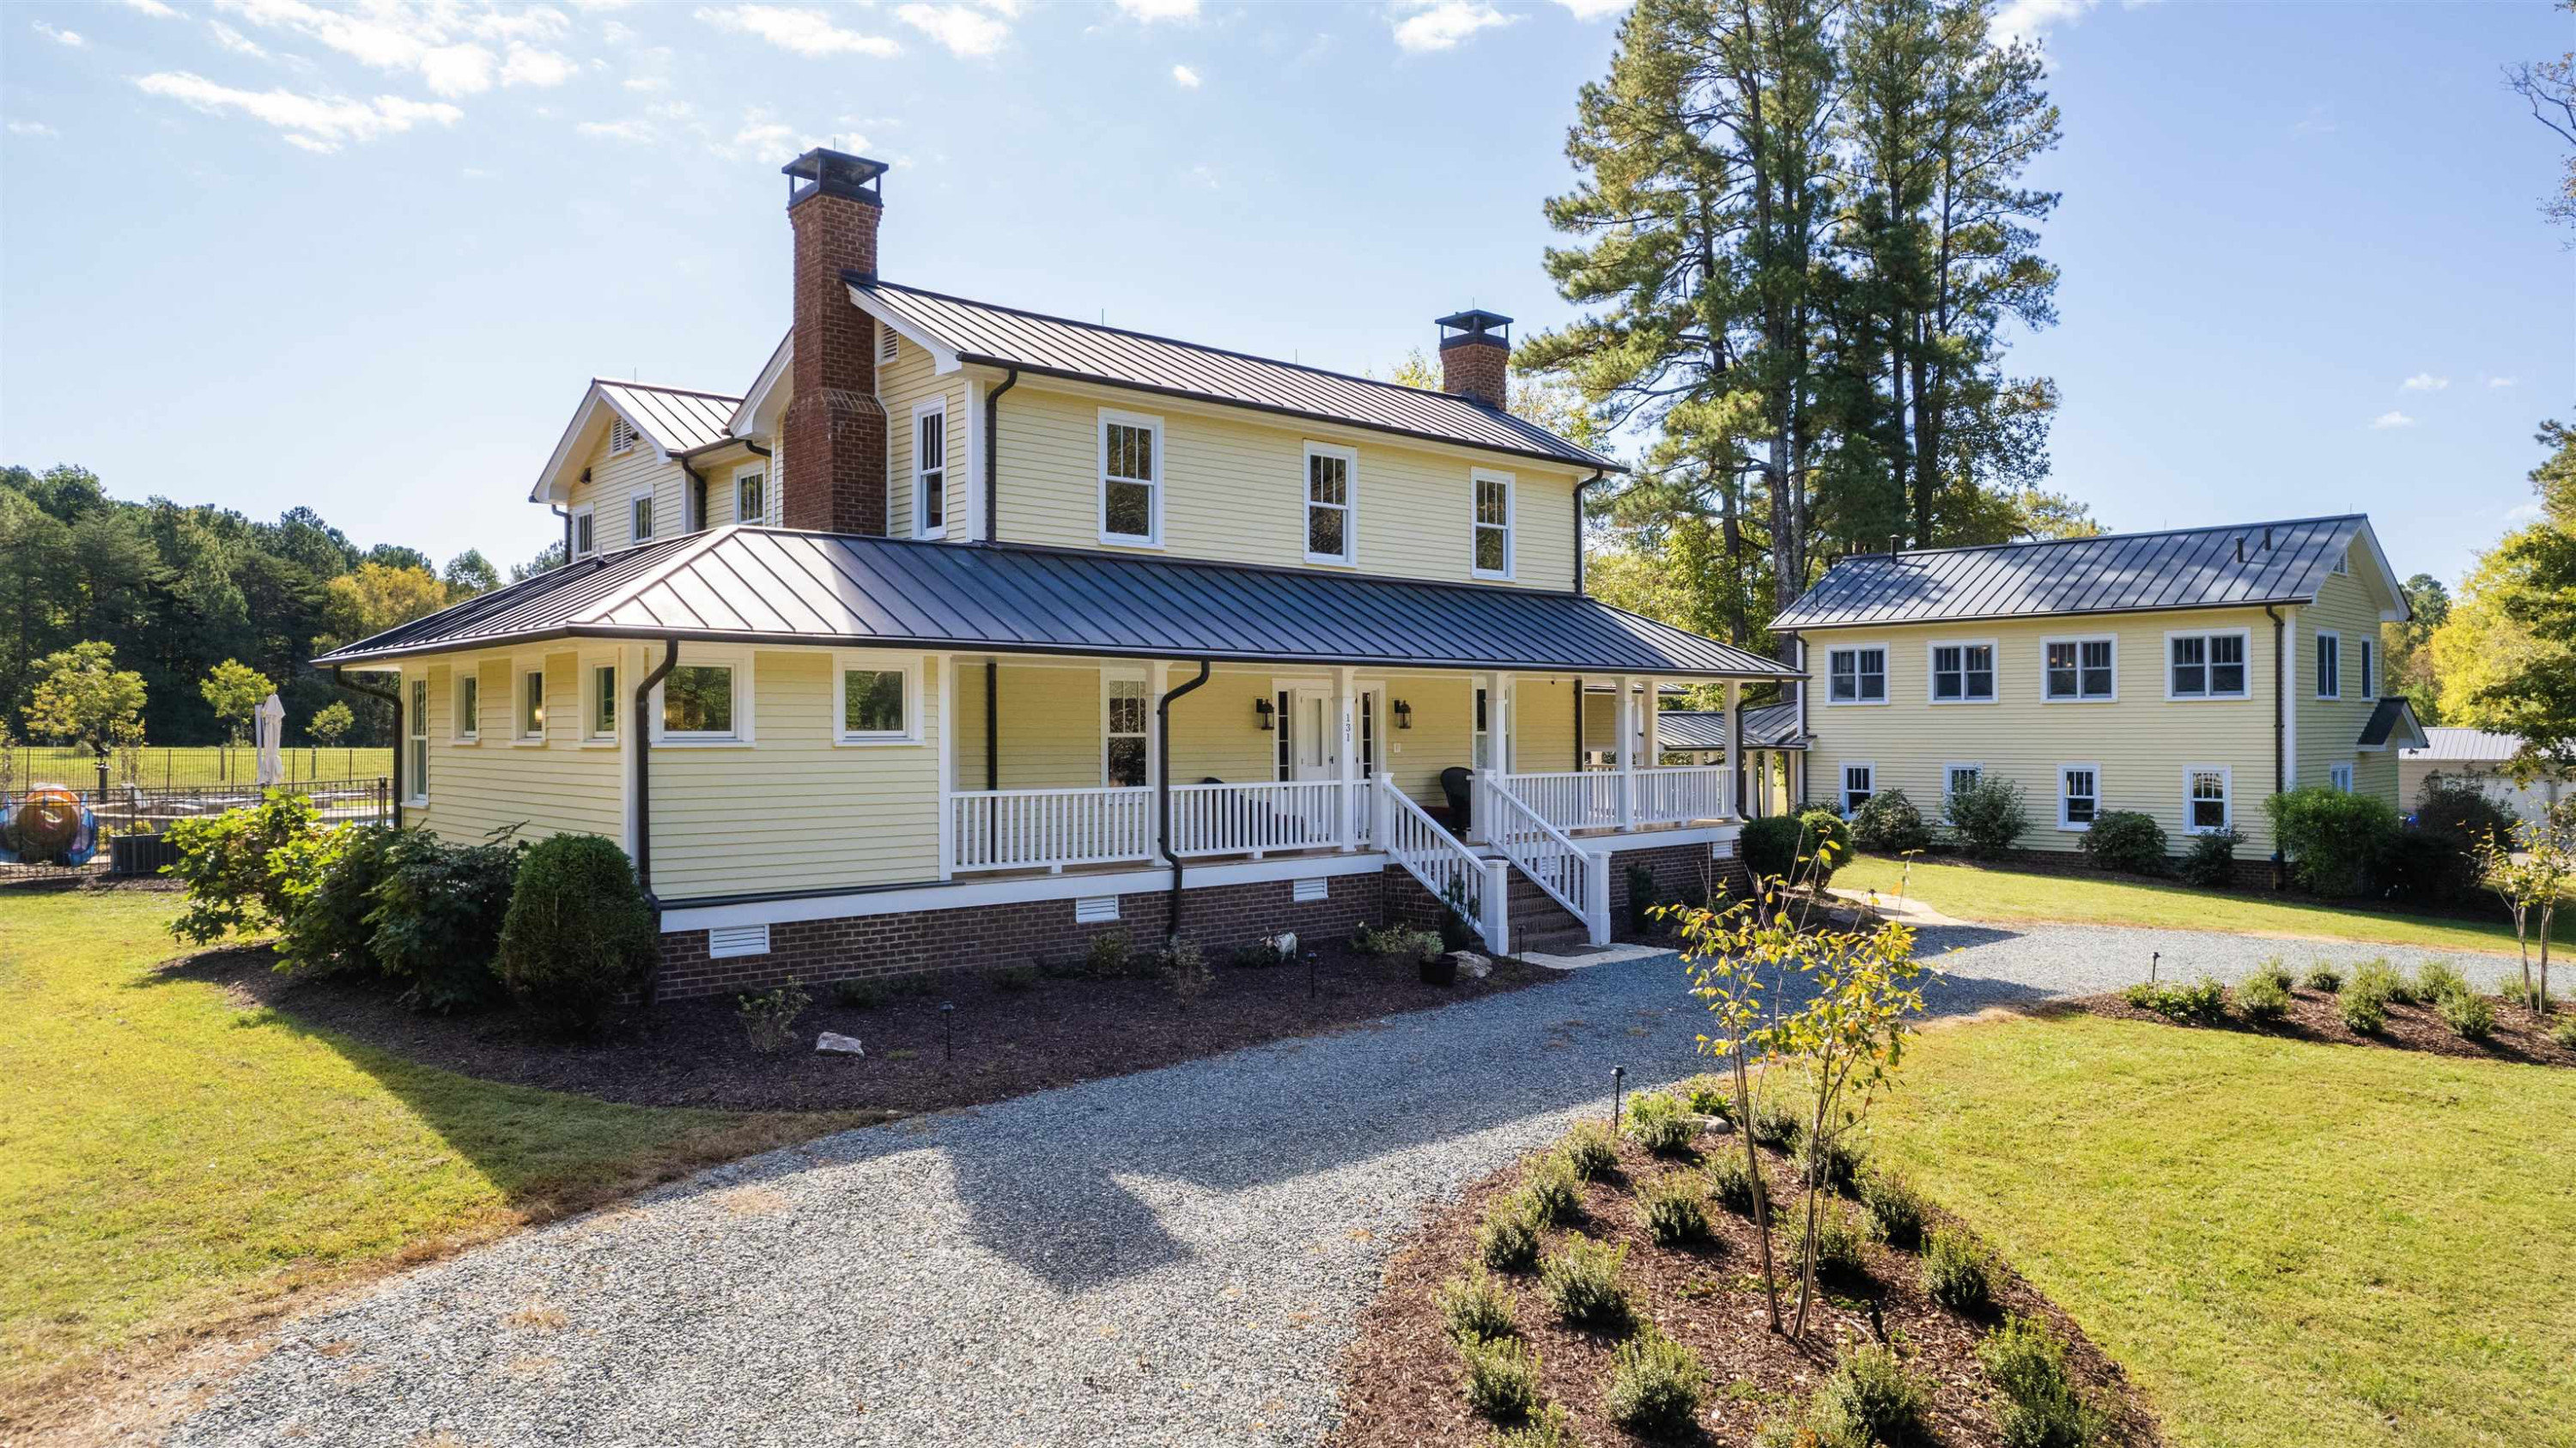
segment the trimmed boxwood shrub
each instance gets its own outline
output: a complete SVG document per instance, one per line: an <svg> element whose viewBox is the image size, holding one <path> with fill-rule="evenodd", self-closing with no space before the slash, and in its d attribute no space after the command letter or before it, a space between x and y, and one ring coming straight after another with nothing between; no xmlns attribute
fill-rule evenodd
<svg viewBox="0 0 2576 1448"><path fill-rule="evenodd" d="M2195 835L2180 863L2179 872L2186 882L2204 888L2218 888L2232 883L2234 876L2234 853L2243 844L2243 836L2232 828Z"/></svg>
<svg viewBox="0 0 2576 1448"><path fill-rule="evenodd" d="M1968 854L1979 859L2001 856L2028 830L2030 824L2024 788L2013 780L1987 775L1969 788L1952 792L1945 803L1948 818Z"/></svg>
<svg viewBox="0 0 2576 1448"><path fill-rule="evenodd" d="M624 992L641 987L649 977L658 949L652 919L627 855L618 845L600 836L566 834L551 837L530 848L522 862L497 945L496 970L515 999L554 1027L573 1031L594 1028Z"/></svg>
<svg viewBox="0 0 2576 1448"><path fill-rule="evenodd" d="M2395 807L2372 796L2312 784L2271 796L2264 807L2295 880L2305 889L2320 896L2346 898L2370 893L2376 873L2397 847L2401 826Z"/></svg>
<svg viewBox="0 0 2576 1448"><path fill-rule="evenodd" d="M526 844L501 838L470 846L451 845L425 829L400 830L385 852L385 873L375 890L376 909L369 915L374 956L387 973L410 983L404 998L416 1008L440 1012L482 1007L497 1002L505 994L492 964Z"/></svg>
<svg viewBox="0 0 2576 1448"><path fill-rule="evenodd" d="M1835 870L1849 860L1853 842L1849 826L1839 817L1823 808L1812 808L1798 815L1767 816L1746 823L1739 842L1748 869L1757 881L1775 877L1801 885L1811 880L1819 888L1828 883Z"/></svg>
<svg viewBox="0 0 2576 1448"><path fill-rule="evenodd" d="M1874 794L1853 816L1850 822L1854 843L1862 850L1895 856L1929 847L1933 834L1919 809L1900 788Z"/></svg>
<svg viewBox="0 0 2576 1448"><path fill-rule="evenodd" d="M2169 868L2166 835L2151 814L2133 811L2107 811L2098 814L2081 842L2084 854L2096 868L2145 875L2163 875Z"/></svg>

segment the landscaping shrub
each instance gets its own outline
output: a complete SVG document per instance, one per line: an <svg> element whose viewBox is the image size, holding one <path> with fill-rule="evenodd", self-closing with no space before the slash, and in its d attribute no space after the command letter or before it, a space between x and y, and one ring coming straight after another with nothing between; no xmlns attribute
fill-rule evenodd
<svg viewBox="0 0 2576 1448"><path fill-rule="evenodd" d="M2384 958L2374 958L2355 967L2345 989L2346 996L2356 993L2373 995L2384 1003L2409 1004L2414 1002L2415 992L2411 983Z"/></svg>
<svg viewBox="0 0 2576 1448"><path fill-rule="evenodd" d="M2486 894L2475 854L2480 841L2508 841L2517 816L2514 811L2492 798L2473 783L2436 773L2428 777L2415 803L2413 821L2402 830L2387 863L2386 882L2392 893L2449 906L2483 901Z"/></svg>
<svg viewBox="0 0 2576 1448"><path fill-rule="evenodd" d="M1803 1132L1803 1125L1794 1113L1785 1107L1775 1103L1756 1101L1753 1105L1753 1120L1749 1128L1756 1144L1765 1148L1785 1152L1794 1150Z"/></svg>
<svg viewBox="0 0 2576 1448"><path fill-rule="evenodd" d="M1438 1300L1444 1322L1452 1336L1465 1340L1502 1338L1517 1335L1513 1319L1514 1300L1509 1290L1492 1279L1481 1265L1468 1276L1450 1279L1439 1289Z"/></svg>
<svg viewBox="0 0 2576 1448"><path fill-rule="evenodd" d="M1541 1266L1541 1289L1550 1306L1570 1325L1604 1331L1623 1331L1632 1320L1633 1310L1626 1290L1619 1279L1627 1249L1578 1236L1568 1238L1558 1253L1546 1257Z"/></svg>
<svg viewBox="0 0 2576 1448"><path fill-rule="evenodd" d="M1475 913L1465 886L1453 879L1443 896L1443 909L1437 924L1437 932L1443 953L1469 950L1477 939L1473 919Z"/></svg>
<svg viewBox="0 0 2576 1448"><path fill-rule="evenodd" d="M2330 994L2339 992L2343 986L2343 975L2331 965L2321 963L2310 968L2303 977L2301 984L2306 988Z"/></svg>
<svg viewBox="0 0 2576 1448"><path fill-rule="evenodd" d="M167 833L177 858L166 872L186 885L186 906L170 928L177 938L205 945L233 933L257 933L278 927L289 909L285 891L291 878L271 874L270 852L320 832L314 809L305 795L283 791L270 794L261 804L216 815L173 821Z"/></svg>
<svg viewBox="0 0 2576 1448"><path fill-rule="evenodd" d="M1950 793L1945 810L1950 824L1971 857L1994 858L2004 854L2030 826L2025 791L2017 781L1987 774L1971 787Z"/></svg>
<svg viewBox="0 0 2576 1448"><path fill-rule="evenodd" d="M1638 1191L1642 1219L1651 1239L1660 1246L1676 1246L1705 1240L1709 1234L1706 1187L1690 1172L1669 1171L1650 1179Z"/></svg>
<svg viewBox="0 0 2576 1448"><path fill-rule="evenodd" d="M846 1008L860 1010L872 1010L885 1003L892 993L881 979L845 979L833 982L829 988L835 1002Z"/></svg>
<svg viewBox="0 0 2576 1448"><path fill-rule="evenodd" d="M1919 810L1901 789L1890 789L1873 795L1851 818L1851 832L1856 848L1883 855L1899 855L1928 848L1932 841L1932 831Z"/></svg>
<svg viewBox="0 0 2576 1448"><path fill-rule="evenodd" d="M1549 1402L1539 1411L1518 1424L1500 1429L1493 1439L1494 1448L1580 1448L1580 1441L1573 1428L1569 1412L1561 1403Z"/></svg>
<svg viewBox="0 0 2576 1448"><path fill-rule="evenodd" d="M1629 1136L1647 1151L1661 1155L1678 1154L1688 1149L1696 1135L1696 1127L1683 1105L1675 1096L1663 1093L1640 1093L1629 1101L1626 1128Z"/></svg>
<svg viewBox="0 0 2576 1448"><path fill-rule="evenodd" d="M1562 1151L1538 1157L1526 1171L1521 1191L1530 1221L1541 1226L1559 1226L1574 1220L1581 1214L1582 1196L1578 1172Z"/></svg>
<svg viewBox="0 0 2576 1448"><path fill-rule="evenodd" d="M1689 1348L1651 1327L1618 1347L1604 1395L1604 1408L1614 1423L1646 1438L1680 1438L1695 1428L1709 1376L1698 1357Z"/></svg>
<svg viewBox="0 0 2576 1448"><path fill-rule="evenodd" d="M1269 937L1247 942L1230 953L1229 964L1238 969L1270 969L1284 965L1292 958L1294 935ZM1290 942L1284 949L1282 945L1283 940Z"/></svg>
<svg viewBox="0 0 2576 1448"><path fill-rule="evenodd" d="M2561 1048L2576 1052L2576 1015L2560 1015L2554 1019L2549 1029L2550 1039Z"/></svg>
<svg viewBox="0 0 2576 1448"><path fill-rule="evenodd" d="M1874 1234L1893 1247L1910 1249L1920 1245L1928 1214L1922 1198L1906 1177L1889 1169L1877 1168L1864 1173L1859 1180L1859 1197Z"/></svg>
<svg viewBox="0 0 2576 1448"><path fill-rule="evenodd" d="M2123 991L2123 998L2131 1006L2156 1013L2174 1021L2207 1024L2224 1019L2226 996L2225 987L2213 977L2204 974L2197 982L2188 985L2166 982L2134 984Z"/></svg>
<svg viewBox="0 0 2576 1448"><path fill-rule="evenodd" d="M1627 920L1632 933L1648 933L1656 922L1653 912L1659 901L1658 887L1653 873L1643 865L1631 864L1625 868L1624 876L1627 889Z"/></svg>
<svg viewBox="0 0 2576 1448"><path fill-rule="evenodd" d="M657 957L657 934L627 854L615 843L595 835L560 834L536 843L523 857L498 939L494 967L517 1002L555 1029L585 1031L596 1027L622 994L645 984Z"/></svg>
<svg viewBox="0 0 2576 1448"><path fill-rule="evenodd" d="M2374 1035L2385 1029L2387 998L2383 993L2348 987L2338 998L2338 1012L2346 1028L2359 1035Z"/></svg>
<svg viewBox="0 0 2576 1448"><path fill-rule="evenodd" d="M1931 1394L1924 1382L1886 1347L1864 1343L1849 1346L1810 1404L1811 1424L1820 1440L1837 1448L1927 1448L1934 1443Z"/></svg>
<svg viewBox="0 0 2576 1448"><path fill-rule="evenodd" d="M1854 1188L1862 1163L1858 1153L1837 1136L1823 1141L1802 1140L1795 1154L1794 1161L1801 1180L1828 1190L1849 1193Z"/></svg>
<svg viewBox="0 0 2576 1448"><path fill-rule="evenodd" d="M371 825L351 825L294 835L270 851L269 865L276 894L284 909L277 948L278 969L315 975L374 968L373 929L367 918L375 907L374 891L384 876L393 830Z"/></svg>
<svg viewBox="0 0 2576 1448"><path fill-rule="evenodd" d="M1210 987L1213 978L1202 949L1192 937L1178 936L1170 940L1155 956L1155 972L1165 989L1185 1004L1193 1003Z"/></svg>
<svg viewBox="0 0 2576 1448"><path fill-rule="evenodd" d="M1711 1197L1728 1211L1748 1217L1753 1214L1756 1199L1762 1189L1761 1181L1741 1154L1731 1150L1717 1153L1706 1171Z"/></svg>
<svg viewBox="0 0 2576 1448"><path fill-rule="evenodd" d="M1492 1270L1518 1273L1532 1270L1538 1259L1541 1240L1526 1197L1518 1194L1496 1202L1479 1225L1476 1237L1478 1260Z"/></svg>
<svg viewBox="0 0 2576 1448"><path fill-rule="evenodd" d="M2065 1345L2042 1324L2014 1315L1979 1345L1978 1355L1988 1378L2006 1399L1997 1421L2005 1448L2082 1448L2101 1429L2098 1417L2082 1400L2067 1369Z"/></svg>
<svg viewBox="0 0 2576 1448"><path fill-rule="evenodd" d="M1935 1303L1965 1315L1979 1315L1989 1310L1993 1302L1994 1273L1990 1257L1965 1231L1955 1228L1942 1228L1931 1233L1922 1258L1926 1293Z"/></svg>
<svg viewBox="0 0 2576 1448"><path fill-rule="evenodd" d="M737 996L737 1013L752 1048L762 1054L774 1054L786 1048L796 1037L796 1021L810 1005L811 999L800 983L792 979L768 992L746 992Z"/></svg>
<svg viewBox="0 0 2576 1448"><path fill-rule="evenodd" d="M2188 884L2204 888L2218 888L2233 883L2235 851L2245 842L2242 834L2230 828L2195 835L2180 862L2179 873Z"/></svg>
<svg viewBox="0 0 2576 1448"><path fill-rule="evenodd" d="M1773 877L1803 885L1811 882L1820 888L1827 884L1835 870L1849 860L1852 842L1850 829L1838 816L1823 808L1812 808L1799 815L1766 816L1745 823L1738 843L1747 868L1757 882Z"/></svg>
<svg viewBox="0 0 2576 1448"><path fill-rule="evenodd" d="M1865 1282L1868 1278L1864 1235L1851 1209L1839 1202L1827 1202L1814 1220L1816 1270L1819 1280L1850 1285ZM1798 1231L1793 1246L1793 1256L1803 1255L1808 1224L1803 1212L1798 1219Z"/></svg>
<svg viewBox="0 0 2576 1448"><path fill-rule="evenodd" d="M374 892L372 950L385 972L409 983L404 998L416 1007L441 1012L485 1006L503 997L503 986L492 966L525 847L500 833L484 843L462 846L448 844L427 830L409 829L398 832L385 851L384 873Z"/></svg>
<svg viewBox="0 0 2576 1448"><path fill-rule="evenodd" d="M2292 875L2302 887L2319 896L2346 898L2369 893L2375 872L2394 847L2401 825L2395 808L2373 796L2346 792L2322 785L2309 785L2271 796L2264 803L2278 844L2290 862Z"/></svg>
<svg viewBox="0 0 2576 1448"><path fill-rule="evenodd" d="M1501 1422L1519 1421L1535 1410L1539 1402L1539 1358L1534 1348L1517 1338L1459 1340L1459 1348L1465 1366L1465 1391L1468 1404L1474 1412Z"/></svg>
<svg viewBox="0 0 2576 1448"><path fill-rule="evenodd" d="M2099 813L2082 839L2082 851L2095 868L2144 875L2162 875L2168 871L2167 837L2153 816L2139 811L2108 811Z"/></svg>
<svg viewBox="0 0 2576 1448"><path fill-rule="evenodd" d="M1417 965L1437 958L1444 949L1440 934L1398 924L1379 928L1363 926L1353 940L1354 948L1362 954L1389 960L1398 965Z"/></svg>
<svg viewBox="0 0 2576 1448"><path fill-rule="evenodd" d="M1599 1180L1617 1169L1616 1141L1607 1125L1597 1120L1587 1119L1578 1122L1568 1131L1559 1146L1559 1152L1576 1177L1585 1181Z"/></svg>
<svg viewBox="0 0 2576 1448"><path fill-rule="evenodd" d="M2249 977L2236 991L2236 1004L2248 1021L2260 1025L2273 1025L2286 1018L2292 999L2289 973L2274 961Z"/></svg>
<svg viewBox="0 0 2576 1448"><path fill-rule="evenodd" d="M2484 1040L2492 1034L2496 1021L2495 1006L2489 998L2464 988L2436 996L2436 1011L2453 1033L2467 1040Z"/></svg>
<svg viewBox="0 0 2576 1448"><path fill-rule="evenodd" d="M1688 1079L1675 1088L1684 1105L1693 1113L1723 1120L1731 1120L1733 1115L1732 1087L1722 1078L1710 1073L1701 1073Z"/></svg>
<svg viewBox="0 0 2576 1448"><path fill-rule="evenodd" d="M1109 930L1093 936L1086 947L1086 971L1095 979L1114 979L1126 975L1130 969L1131 951L1129 938L1125 930Z"/></svg>
<svg viewBox="0 0 2576 1448"><path fill-rule="evenodd" d="M2465 976L2447 960L2431 960L2419 964L2412 987L2420 1000L2438 1001L2446 994L2471 992L2471 987Z"/></svg>

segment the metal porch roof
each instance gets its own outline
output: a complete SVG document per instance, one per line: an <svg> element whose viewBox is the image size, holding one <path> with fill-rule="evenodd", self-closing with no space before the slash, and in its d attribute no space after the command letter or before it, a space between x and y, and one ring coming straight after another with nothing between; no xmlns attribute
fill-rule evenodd
<svg viewBox="0 0 2576 1448"><path fill-rule="evenodd" d="M1657 721L1658 736L1665 749L1722 750L1728 747L1728 730L1725 711L1674 710L1661 712ZM1798 729L1798 707L1794 700L1746 708L1744 744L1749 749L1806 749L1806 744Z"/></svg>
<svg viewBox="0 0 2576 1448"><path fill-rule="evenodd" d="M2324 579L2368 531L2367 517L2359 514L2252 524L1848 557L1833 564L1813 588L1772 621L1780 630L2310 602Z"/></svg>
<svg viewBox="0 0 2576 1448"><path fill-rule="evenodd" d="M1364 378L1152 335L966 299L887 282L850 280L853 296L888 311L896 321L942 341L963 361L1169 393L1526 456L1583 468L1624 472L1622 465L1506 412L1455 395Z"/></svg>
<svg viewBox="0 0 2576 1448"><path fill-rule="evenodd" d="M1002 545L980 546L735 526L643 546L549 572L347 646L315 661L345 665L570 637L666 638L789 645L896 646L977 652L1752 678L1796 677L1785 665L1574 595L1491 585L1454 584Z"/></svg>

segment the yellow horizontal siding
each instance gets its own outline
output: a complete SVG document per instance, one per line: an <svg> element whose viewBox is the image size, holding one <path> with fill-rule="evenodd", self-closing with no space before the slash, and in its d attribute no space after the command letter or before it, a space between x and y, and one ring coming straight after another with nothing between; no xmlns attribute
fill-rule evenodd
<svg viewBox="0 0 2576 1448"><path fill-rule="evenodd" d="M916 535L913 492L916 443L913 429L915 408L935 400L945 399L945 538L966 540L967 422L964 373L935 374L931 356L909 341L900 343L896 360L880 367L878 394L887 412L889 531L898 538Z"/></svg>
<svg viewBox="0 0 2576 1448"><path fill-rule="evenodd" d="M2352 574L2327 576L2315 603L2298 610L2293 701L2298 711L2297 784L2329 784L2332 764L2355 764L2355 791L2371 793L2402 809L2408 802L2399 798L2394 749L2366 755L2358 750L2357 742L2375 706L2376 698L2363 695L2359 648L2365 640L2373 645L2376 693L2386 693L2385 658L2379 652L2381 606L2368 587ZM2322 631L2340 633L2341 700L2316 699L2318 634Z"/></svg>
<svg viewBox="0 0 2576 1448"><path fill-rule="evenodd" d="M407 822L425 825L453 843L478 843L499 829L516 827L518 838L532 841L557 833L592 833L619 840L623 830L618 750L580 747L577 654L560 650L540 655L471 655L406 669L405 678L428 678L431 738L427 805L406 810ZM516 674L521 667L541 666L545 676L545 744L516 743ZM464 669L473 669L480 689L478 742L459 743L456 682Z"/></svg>

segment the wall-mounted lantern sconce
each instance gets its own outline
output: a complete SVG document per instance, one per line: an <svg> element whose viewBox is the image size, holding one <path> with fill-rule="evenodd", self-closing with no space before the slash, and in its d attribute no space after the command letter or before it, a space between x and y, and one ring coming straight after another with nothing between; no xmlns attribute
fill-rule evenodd
<svg viewBox="0 0 2576 1448"><path fill-rule="evenodd" d="M1411 708L1408 702L1402 699L1395 699L1391 706L1399 730L1407 730L1411 728Z"/></svg>
<svg viewBox="0 0 2576 1448"><path fill-rule="evenodd" d="M1259 697L1254 702L1259 728L1264 731L1274 730L1274 706L1267 697Z"/></svg>

